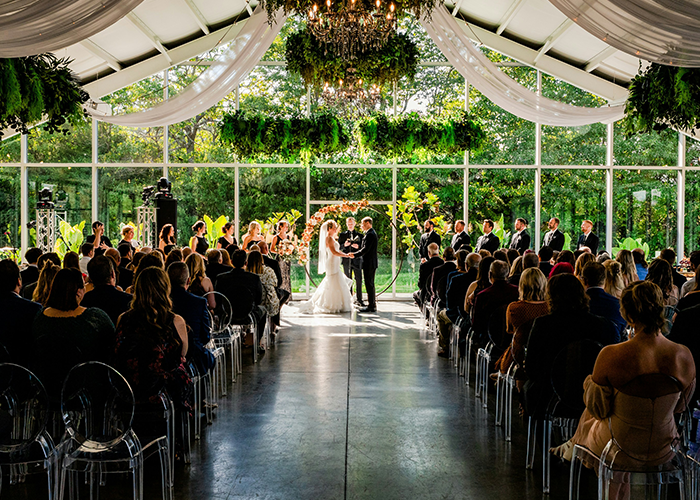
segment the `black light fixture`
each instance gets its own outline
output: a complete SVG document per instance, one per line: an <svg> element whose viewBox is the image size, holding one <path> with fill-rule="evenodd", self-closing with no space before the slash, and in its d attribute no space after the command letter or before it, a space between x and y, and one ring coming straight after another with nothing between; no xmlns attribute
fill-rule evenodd
<svg viewBox="0 0 700 500"><path fill-rule="evenodd" d="M158 191L155 197L158 198L169 198L167 199L173 198L172 191L172 183L165 177L161 177L157 184L157 189Z"/></svg>
<svg viewBox="0 0 700 500"><path fill-rule="evenodd" d="M36 209L45 209L54 208L53 199L53 192L51 188L46 186L38 193L37 198Z"/></svg>

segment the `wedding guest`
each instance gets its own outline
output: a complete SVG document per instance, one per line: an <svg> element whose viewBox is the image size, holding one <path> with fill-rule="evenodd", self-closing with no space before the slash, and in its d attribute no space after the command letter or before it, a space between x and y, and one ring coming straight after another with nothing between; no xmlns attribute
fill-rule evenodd
<svg viewBox="0 0 700 500"><path fill-rule="evenodd" d="M189 247L183 247L182 250L183 258L183 262L190 254L194 253L193 252L192 248L188 246Z"/></svg>
<svg viewBox="0 0 700 500"><path fill-rule="evenodd" d="M606 251L602 251L600 252L599 252L596 258L597 262L602 264L607 261L611 260L611 256Z"/></svg>
<svg viewBox="0 0 700 500"><path fill-rule="evenodd" d="M445 304L438 312L437 316L438 330L438 348L439 346L438 356L443 357L449 357L448 347L447 349L450 334L450 330L459 317L459 313L455 303L460 299L455 295L452 306L453 306L452 317L448 314L447 310L449 297L447 294L450 290L450 286L451 282L445 288L444 299L441 301ZM466 274L466 259L469 253L464 250L456 252L456 269L445 277L444 280L453 280L456 275ZM468 284L462 287L465 294ZM464 295L460 300L464 301ZM451 318L454 317L454 322Z"/></svg>
<svg viewBox="0 0 700 500"><path fill-rule="evenodd" d="M673 282L674 286L678 289L679 297L683 284L687 281L685 277L679 273L677 271L674 267L676 259L676 254L674 250L669 248L661 250L659 257L669 263L671 267L672 271Z"/></svg>
<svg viewBox="0 0 700 500"><path fill-rule="evenodd" d="M681 311L688 308L692 307L696 305L700 305L700 288L696 287L690 288L688 292L681 298L676 307L677 311ZM693 281L693 286L700 282L700 266L696 267L695 275Z"/></svg>
<svg viewBox="0 0 700 500"><path fill-rule="evenodd" d="M189 247L191 248L192 252L195 252L201 256L205 255L209 245L204 235L206 234L206 224L202 221L197 221L191 228L195 235L190 239L190 243Z"/></svg>
<svg viewBox="0 0 700 500"><path fill-rule="evenodd" d="M131 270L135 273L137 268L140 263L141 259L147 255L145 252L139 251L133 254L133 256L132 261L130 265Z"/></svg>
<svg viewBox="0 0 700 500"><path fill-rule="evenodd" d="M86 360L107 362L111 348L114 344L114 326L108 315L102 310L92 307L88 308L81 306L85 292L82 274L77 269L62 269L57 272L52 284L46 307L35 319L32 328L32 336L35 342L43 336L55 336L59 335L72 345L78 348Z"/></svg>
<svg viewBox="0 0 700 500"><path fill-rule="evenodd" d="M436 267L444 263L443 259L439 257L439 246L435 243L431 243L428 247L428 260L420 265L419 271L418 290L413 295L414 300L419 307L422 307L423 302L429 299L427 287L433 271Z"/></svg>
<svg viewBox="0 0 700 500"><path fill-rule="evenodd" d="M27 261L27 265L25 269L21 271L22 282L23 286L38 282L39 273L39 269L37 265L37 261L44 252L39 248L34 247L28 249L25 254L25 260Z"/></svg>
<svg viewBox="0 0 700 500"><path fill-rule="evenodd" d="M172 263L179 262L184 262L182 251L177 248L173 248L167 255L164 262L164 269L167 270Z"/></svg>
<svg viewBox="0 0 700 500"><path fill-rule="evenodd" d="M49 252L41 255L37 260L37 267L40 273L46 263L46 262L50 262L56 266L60 268L62 264L60 258L57 253L53 252ZM38 285L38 278L36 282L27 285L23 285L21 292L22 297L29 300L33 300L34 293Z"/></svg>
<svg viewBox="0 0 700 500"><path fill-rule="evenodd" d="M614 260L609 260L604 262L605 274L604 290L607 293L618 299L619 299L625 287L622 272L622 267L620 263Z"/></svg>
<svg viewBox="0 0 700 500"><path fill-rule="evenodd" d="M700 251L694 251L690 253L689 259L691 270L694 274L700 265ZM680 297L683 298L686 294L695 289L695 278L691 277L682 285L681 290Z"/></svg>
<svg viewBox="0 0 700 500"><path fill-rule="evenodd" d="M510 267L510 262L508 258L507 252L508 251L504 249L500 249L493 252L493 256L495 260L499 260L503 262L506 262Z"/></svg>
<svg viewBox="0 0 700 500"><path fill-rule="evenodd" d="M132 249L136 248L136 243L133 239L135 235L135 231L133 227L129 225L125 225L121 230L122 238L119 242L117 246L118 247L124 244L129 245Z"/></svg>
<svg viewBox="0 0 700 500"><path fill-rule="evenodd" d="M217 249L221 249L226 250L233 245L237 246L237 241L233 234L235 230L234 226L231 222L227 222L222 226L222 231L223 235L217 240Z"/></svg>
<svg viewBox="0 0 700 500"><path fill-rule="evenodd" d="M538 253L539 263L539 268L547 278L548 277L553 267L553 266L550 262L553 256L554 252L552 248L546 245L541 247Z"/></svg>
<svg viewBox="0 0 700 500"><path fill-rule="evenodd" d="M496 260L492 257L488 256L481 259L478 265L478 269L476 279L468 286L464 304L464 311L471 315L471 311L474 301L475 296L479 294L482 291L491 286L491 282L489 278L490 265Z"/></svg>
<svg viewBox="0 0 700 500"><path fill-rule="evenodd" d="M622 277L625 288L632 283L640 280L637 273L632 253L628 250L623 249L618 252L616 259L622 266Z"/></svg>
<svg viewBox="0 0 700 500"><path fill-rule="evenodd" d="M581 280L582 278L583 268L588 264L596 261L596 257L590 253L583 253L577 258L574 270L574 275Z"/></svg>
<svg viewBox="0 0 700 500"><path fill-rule="evenodd" d="M85 293L84 297L81 304L85 307L95 307L100 309L106 313L113 323L116 323L120 315L128 310L132 299L132 295L116 289L116 280L115 267L112 260L105 255L96 257L91 260L88 266L90 271L90 278L94 286L92 290Z"/></svg>
<svg viewBox="0 0 700 500"><path fill-rule="evenodd" d="M451 273L448 277L448 282L446 292L446 308L445 313L451 322L455 323L460 319L465 322L470 320L468 313L464 308L468 290L471 284L476 281L480 263L482 259L479 253L468 253L462 250L466 255L464 267L464 271ZM459 252L457 252L458 258L458 266L459 264Z"/></svg>
<svg viewBox="0 0 700 500"><path fill-rule="evenodd" d="M562 263L562 262L570 264L574 269L576 260L574 253L569 250L563 250L557 255L556 259L556 263Z"/></svg>
<svg viewBox="0 0 700 500"><path fill-rule="evenodd" d="M31 299L36 302L46 307L50 295L52 284L60 269L61 268L50 261L46 261L44 264L39 276L39 279L33 292Z"/></svg>
<svg viewBox="0 0 700 500"><path fill-rule="evenodd" d="M274 273L276 280L276 288L280 288L282 285L282 275L280 267L277 261L269 256L269 250L267 245L265 241L261 241L258 245L259 251L262 255L265 266L271 269Z"/></svg>
<svg viewBox="0 0 700 500"><path fill-rule="evenodd" d="M251 251L251 247L259 242L265 240L261 232L261 227L259 223L253 220L248 227L248 232L244 236L242 242L242 248L247 251Z"/></svg>
<svg viewBox="0 0 700 500"><path fill-rule="evenodd" d="M99 221L93 221L92 226L93 234L87 236L85 243L94 245L94 256L103 255L106 248L112 247L112 244L108 237L104 235L104 224Z"/></svg>
<svg viewBox="0 0 700 500"><path fill-rule="evenodd" d="M72 251L68 251L64 256L63 263L63 269L72 268L81 271L80 266L80 258L77 253Z"/></svg>
<svg viewBox="0 0 700 500"><path fill-rule="evenodd" d="M523 270L523 256L518 256L513 262L508 275L508 282L513 285L518 286Z"/></svg>
<svg viewBox="0 0 700 500"><path fill-rule="evenodd" d="M88 275L87 266L91 258L93 258L95 254L94 245L86 243L81 246L81 252L82 256L79 261L79 265L80 269L83 274Z"/></svg>
<svg viewBox="0 0 700 500"><path fill-rule="evenodd" d="M165 224L161 229L159 237L158 249L160 249L167 256L170 252L176 245L175 232L174 228L172 224Z"/></svg>
<svg viewBox="0 0 700 500"><path fill-rule="evenodd" d="M164 270L164 262L160 253L158 252L153 252L144 255L138 260L138 264L134 271L134 284L137 279L140 273L144 270L150 267L157 267ZM133 294L134 292L134 287L133 283L125 292ZM136 263L136 257L135 260Z"/></svg>
<svg viewBox="0 0 700 500"><path fill-rule="evenodd" d="M114 265L115 277L116 280L115 285L117 287L122 291L126 289L119 286L121 272L122 268L120 267L121 261L121 256L118 250L114 248L110 248L106 250L104 255L112 260ZM89 291L86 287L86 292Z"/></svg>
<svg viewBox="0 0 700 500"><path fill-rule="evenodd" d="M456 259L454 251L451 247L447 247L444 251L442 257L444 263L434 268L429 280L427 287L432 302L435 303L438 310L445 308L445 287L442 288L442 295L440 292L440 282L450 273L457 269Z"/></svg>
<svg viewBox="0 0 700 500"><path fill-rule="evenodd" d="M589 298L589 309L591 313L609 320L615 325L616 333L616 342L618 342L624 337L624 331L627 326L626 322L622 317L620 311L620 304L618 299L604 290L606 269L602 264L595 262L589 262L583 269L581 279L586 289L586 293Z"/></svg>
<svg viewBox="0 0 700 500"><path fill-rule="evenodd" d="M260 304L270 318L279 314L279 309L280 305L276 290L276 278L274 272L269 268L264 266L262 254L258 251L253 250L248 255L246 266L246 271L253 274L257 275L260 279L263 289L262 303Z"/></svg>
<svg viewBox="0 0 700 500"><path fill-rule="evenodd" d="M231 245L228 249L224 250L220 250L221 261L222 265L226 266L228 268L227 271L229 271L232 266L230 256L234 251L238 250L238 247L235 245Z"/></svg>
<svg viewBox="0 0 700 500"><path fill-rule="evenodd" d="M508 249L503 251L507 252L506 253L506 257L507 261L511 267L511 269L516 259L521 256L519 252L517 250L513 249ZM498 256L496 260L499 260Z"/></svg>
<svg viewBox="0 0 700 500"><path fill-rule="evenodd" d="M517 300L519 292L517 287L508 283L507 278L509 269L507 262L495 260L491 265L489 272L489 280L492 285L482 291L475 296L472 317L472 322L474 333L474 340L477 345L482 346L486 344L488 339L488 325L492 314L496 313L499 308L507 305Z"/></svg>
<svg viewBox="0 0 700 500"><path fill-rule="evenodd" d="M665 260L658 258L652 261L647 270L647 274L645 280L656 284L661 290L665 306L670 306L675 307L679 301L679 291L673 282L673 277L671 265Z"/></svg>
<svg viewBox="0 0 700 500"><path fill-rule="evenodd" d="M185 259L185 262L188 267L190 279L190 284L188 288L189 292L201 297L215 289L210 278L206 276L206 271L204 261L201 255L193 253ZM208 304L211 309L215 309L216 305L216 301L213 294L209 294L207 297Z"/></svg>
<svg viewBox="0 0 700 500"><path fill-rule="evenodd" d="M558 262L552 269L549 276L550 280L554 276L561 274L574 274L574 267L567 262Z"/></svg>
<svg viewBox="0 0 700 500"><path fill-rule="evenodd" d="M0 330L0 344L7 350L10 357L8 361L26 366L27 358L31 355L29 337L25 332L31 331L34 319L43 307L39 304L20 297L19 293L22 287L22 280L19 268L15 262L9 259L0 260L0 316L4 324Z"/></svg>
<svg viewBox="0 0 700 500"><path fill-rule="evenodd" d="M647 275L648 264L645 259L644 250L640 248L636 248L632 251L632 255L639 280L645 280Z"/></svg>

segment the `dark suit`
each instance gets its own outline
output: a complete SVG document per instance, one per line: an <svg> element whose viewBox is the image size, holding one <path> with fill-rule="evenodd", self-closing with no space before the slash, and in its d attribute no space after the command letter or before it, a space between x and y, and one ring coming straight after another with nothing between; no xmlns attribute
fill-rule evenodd
<svg viewBox="0 0 700 500"><path fill-rule="evenodd" d="M250 292L254 304L252 312L257 321L257 332L259 339L264 331L264 322L265 312L261 307L263 296L263 287L259 276L238 268L234 268L230 271L219 275L216 281L215 290L221 293L227 297L231 303L232 309L232 316L236 319L242 319L249 312L241 310L237 298L237 290L244 288Z"/></svg>
<svg viewBox="0 0 700 500"><path fill-rule="evenodd" d="M369 310L376 310L376 293L374 280L378 263L378 256L377 252L378 238L374 229L370 228L365 234L363 238L362 245L359 251L355 253L355 257L359 256L363 258L362 268L365 286L368 297L368 306Z"/></svg>
<svg viewBox="0 0 700 500"><path fill-rule="evenodd" d="M685 284L687 280L684 276L679 273L674 269L672 269L673 283L678 289L680 294L680 292L684 283Z"/></svg>
<svg viewBox="0 0 700 500"><path fill-rule="evenodd" d="M493 254L497 250L498 250L500 245L500 241L498 237L492 232L485 234L478 238L475 250L475 252L479 252L481 250L487 250Z"/></svg>
<svg viewBox="0 0 700 500"><path fill-rule="evenodd" d="M535 319L529 337L524 365L528 378L524 388L524 392L527 414L539 417L543 415L553 393L551 382L551 367L556 356L564 347L573 342L586 339L594 340L605 346L615 343L616 334L614 325L610 321L586 312L577 312L562 311Z"/></svg>
<svg viewBox="0 0 700 500"><path fill-rule="evenodd" d="M622 335L627 324L621 315L620 310L620 303L618 299L604 291L602 288L588 288L586 292L590 299L589 305L590 313L612 321L615 326L617 336L614 343L620 342Z"/></svg>
<svg viewBox="0 0 700 500"><path fill-rule="evenodd" d="M700 323L700 306L694 306L678 312L678 313L670 333L668 339L679 344L686 346L690 351L695 361L696 365L700 365L700 336L698 333L698 326ZM696 393L687 400L690 402L694 402L698 396L696 387Z"/></svg>
<svg viewBox="0 0 700 500"><path fill-rule="evenodd" d="M541 261L539 264L539 269L542 271L546 278L549 278L549 274L550 274L553 268L552 264L548 261Z"/></svg>
<svg viewBox="0 0 700 500"><path fill-rule="evenodd" d="M496 280L491 286L482 291L476 296L474 301L472 321L477 345L485 345L488 338L488 325L490 317L498 308L509 304L519 299L519 291L517 286L513 286L504 280Z"/></svg>
<svg viewBox="0 0 700 500"><path fill-rule="evenodd" d="M134 272L121 265L121 262L118 268L118 280L117 285L125 290L133 284Z"/></svg>
<svg viewBox="0 0 700 500"><path fill-rule="evenodd" d="M176 286L171 291L171 297L173 305L173 312L183 317L188 327L188 347L187 358L194 362L202 374L211 370L215 364L214 356L204 346L211 340L211 322L206 299L187 292L184 287Z"/></svg>
<svg viewBox="0 0 700 500"><path fill-rule="evenodd" d="M443 287L443 293L440 295L439 286L441 281L445 280L448 274L456 270L457 268L455 261L450 261L434 268L430 281L427 287L429 293L432 297L436 297L440 300L439 309L445 308L446 297L445 296L445 290Z"/></svg>
<svg viewBox="0 0 700 500"><path fill-rule="evenodd" d="M465 231L460 232L454 235L451 242L451 246L454 250L456 252L463 248L465 249L471 245L471 240L470 235Z"/></svg>
<svg viewBox="0 0 700 500"><path fill-rule="evenodd" d="M464 305L466 297L466 293L469 287L475 280L478 272L478 268L472 268L465 273L454 272L449 275L448 280L446 294L446 314L454 324L460 317L467 319L467 314L464 309Z"/></svg>
<svg viewBox="0 0 700 500"><path fill-rule="evenodd" d="M428 246L432 243L436 243L439 249L441 244L441 239L439 235L433 230L429 232L422 234L420 239L419 248L419 255L421 259L429 259Z"/></svg>
<svg viewBox="0 0 700 500"><path fill-rule="evenodd" d="M357 299L359 303L363 303L362 294L362 268L363 258L355 256L355 258L342 258L341 260L345 274L348 278L352 279L353 272L355 277L356 293ZM357 230L340 232L338 239L341 252L348 253L358 252L362 245L363 237ZM346 241L351 244L346 246ZM356 249L351 245L357 245Z"/></svg>
<svg viewBox="0 0 700 500"><path fill-rule="evenodd" d="M121 314L129 310L133 295L117 290L113 285L97 285L90 291L86 293L80 305L87 308L94 307L99 308L109 316L115 326L118 319Z"/></svg>
<svg viewBox="0 0 700 500"><path fill-rule="evenodd" d="M264 265L272 269L276 277L277 281L277 288L280 288L282 285L282 276L280 267L278 262L271 258L266 255L263 255Z"/></svg>
<svg viewBox="0 0 700 500"><path fill-rule="evenodd" d="M428 289L433 272L435 268L444 264L444 262L442 258L438 256L434 256L420 265L419 270L418 288L420 292L421 301L428 298L429 291Z"/></svg>
<svg viewBox="0 0 700 500"><path fill-rule="evenodd" d="M565 241L565 236L558 228L553 231L547 232L544 237L544 241L543 245L551 247L554 251L562 251Z"/></svg>
<svg viewBox="0 0 700 500"><path fill-rule="evenodd" d="M599 238L594 233L590 232L588 236L581 234L578 239L576 250L578 250L583 246L588 247L595 256L598 250L599 242Z"/></svg>
<svg viewBox="0 0 700 500"><path fill-rule="evenodd" d="M530 247L531 238L527 230L528 229L523 229L520 234L516 233L513 236L509 248L517 250L521 255Z"/></svg>
<svg viewBox="0 0 700 500"><path fill-rule="evenodd" d="M25 366L29 356L32 343L32 326L35 318L43 308L40 304L25 299L14 293L15 292L0 292L0 318L2 318L2 326L0 330L0 342L7 350L10 356L10 361Z"/></svg>
<svg viewBox="0 0 700 500"><path fill-rule="evenodd" d="M218 263L208 263L206 267L206 272L207 278L208 276L214 285L218 276L221 274L231 271L232 267L228 266Z"/></svg>
<svg viewBox="0 0 700 500"><path fill-rule="evenodd" d="M28 265L25 269L21 271L22 286L26 286L33 283L37 282L39 278L39 268L35 265Z"/></svg>

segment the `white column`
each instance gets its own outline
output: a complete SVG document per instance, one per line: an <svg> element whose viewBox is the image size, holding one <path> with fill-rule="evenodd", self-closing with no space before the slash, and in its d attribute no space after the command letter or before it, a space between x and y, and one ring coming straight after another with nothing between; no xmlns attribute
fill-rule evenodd
<svg viewBox="0 0 700 500"><path fill-rule="evenodd" d="M29 222L29 196L28 169L27 165L28 161L28 152L27 135L21 135L21 154L20 159L21 163L20 172L20 232L21 260L24 261L24 257L29 247L29 230L28 226Z"/></svg>
<svg viewBox="0 0 700 500"><path fill-rule="evenodd" d="M169 126L165 125L163 129L163 163L162 176L167 179L169 175L168 167L169 159ZM167 68L163 73L163 98L166 102L169 98L169 71Z"/></svg>
<svg viewBox="0 0 700 500"><path fill-rule="evenodd" d="M469 171L470 153L467 149L464 154L463 184L463 218L465 222L465 229L468 233L469 227ZM465 78L464 110L468 113L470 108L469 95L469 83Z"/></svg>
<svg viewBox="0 0 700 500"><path fill-rule="evenodd" d="M397 227L396 229L397 221L396 215L397 211L397 166L395 162L392 168L392 278L396 276L397 268ZM392 298L396 298L396 280L392 284Z"/></svg>
<svg viewBox="0 0 700 500"><path fill-rule="evenodd" d="M683 259L685 248L684 239L685 217L685 190L686 172L685 168L686 164L686 137L683 133L678 133L678 160L677 165L682 168L678 171L677 178L677 262Z"/></svg>
<svg viewBox="0 0 700 500"><path fill-rule="evenodd" d="M307 222L310 218L310 165L306 165L306 199L305 204L306 220ZM310 264L310 250L311 249L307 248L306 280L306 297L309 298L310 296L310 280L309 275L311 267Z"/></svg>
<svg viewBox="0 0 700 500"><path fill-rule="evenodd" d="M239 166L237 163L234 169L234 175L235 177L234 182L235 186L234 195L234 221L235 237L238 242L242 245L239 234L240 228L240 219L239 215L240 207L240 171Z"/></svg>
<svg viewBox="0 0 700 500"><path fill-rule="evenodd" d="M237 84L236 91L235 103L235 107L236 111L240 110L240 84Z"/></svg>
<svg viewBox="0 0 700 500"><path fill-rule="evenodd" d="M606 250L612 257L613 237L613 185L614 173L613 169L614 143L614 123L607 124L606 153L606 166L608 167L606 171Z"/></svg>
<svg viewBox="0 0 700 500"><path fill-rule="evenodd" d="M541 123L535 123L535 163L536 167L535 174L535 222L534 220L535 228L534 235L535 241L534 248L536 253L540 250L541 234L541 178L542 174L541 161L542 154L541 133ZM537 72L537 94L541 96L542 88L542 76L539 70Z"/></svg>
<svg viewBox="0 0 700 500"><path fill-rule="evenodd" d="M99 191L98 166L97 168L98 160L98 121L92 117L91 142L92 155L91 176L91 216L93 222L99 219Z"/></svg>

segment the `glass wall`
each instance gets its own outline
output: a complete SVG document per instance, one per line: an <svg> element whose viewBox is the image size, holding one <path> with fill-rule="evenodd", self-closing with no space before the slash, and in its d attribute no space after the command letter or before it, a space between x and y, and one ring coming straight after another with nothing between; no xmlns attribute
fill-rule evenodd
<svg viewBox="0 0 700 500"><path fill-rule="evenodd" d="M18 254L17 250L20 246L20 167L0 166L0 259L11 258L18 260Z"/></svg>
<svg viewBox="0 0 700 500"><path fill-rule="evenodd" d="M685 255L687 256L693 251L700 250L700 204L697 202L700 201L700 171L695 170L686 171L685 188L685 210L686 214L685 221Z"/></svg>

